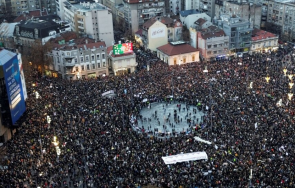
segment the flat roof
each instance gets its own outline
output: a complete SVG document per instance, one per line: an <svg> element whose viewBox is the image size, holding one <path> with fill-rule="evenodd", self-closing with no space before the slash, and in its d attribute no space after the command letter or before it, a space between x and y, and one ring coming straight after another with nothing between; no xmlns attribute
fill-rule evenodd
<svg viewBox="0 0 295 188"><path fill-rule="evenodd" d="M87 2L73 3L67 2L64 4L69 5L76 9L80 11L84 11L87 12L93 10L105 10L109 9L105 6L99 3L93 2L94 3Z"/></svg>
<svg viewBox="0 0 295 188"><path fill-rule="evenodd" d="M8 61L16 55L17 54L10 51L0 48L0 66L2 66Z"/></svg>

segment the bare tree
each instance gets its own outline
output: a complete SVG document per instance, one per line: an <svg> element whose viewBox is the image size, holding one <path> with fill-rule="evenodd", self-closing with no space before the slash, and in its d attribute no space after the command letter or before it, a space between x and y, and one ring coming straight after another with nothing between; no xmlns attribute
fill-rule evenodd
<svg viewBox="0 0 295 188"><path fill-rule="evenodd" d="M183 26L182 35L184 41L190 41L191 40L190 33L189 29L185 26Z"/></svg>

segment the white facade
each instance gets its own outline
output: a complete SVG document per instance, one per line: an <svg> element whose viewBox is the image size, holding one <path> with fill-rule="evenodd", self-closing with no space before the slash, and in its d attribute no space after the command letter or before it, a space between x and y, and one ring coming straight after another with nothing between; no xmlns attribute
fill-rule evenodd
<svg viewBox="0 0 295 188"><path fill-rule="evenodd" d="M136 60L136 56L135 53L120 55L117 56L113 55L113 52L112 47L109 47L108 49L108 53L107 60L108 64L112 67L112 71L114 72L114 75L118 75L120 71L128 73L133 73L136 69L137 64Z"/></svg>
<svg viewBox="0 0 295 188"><path fill-rule="evenodd" d="M70 4L69 2L65 2L64 11L65 17L65 21L71 22L71 28L82 36L88 35L86 36L97 40L105 41L107 46L111 46L114 41L113 24L112 15L111 11L105 6L101 4L97 3L90 3Z"/></svg>
<svg viewBox="0 0 295 188"><path fill-rule="evenodd" d="M64 4L65 6L64 2L67 0L59 0L54 2L56 2L56 10L57 14L61 19L62 20L64 21L65 19L65 17Z"/></svg>
<svg viewBox="0 0 295 188"><path fill-rule="evenodd" d="M170 56L158 50L157 51L157 57L159 58L169 65L169 66L174 65L180 65L195 62L199 62L199 51L188 53L181 54Z"/></svg>
<svg viewBox="0 0 295 188"><path fill-rule="evenodd" d="M82 45L79 47L74 47L68 46L64 49L61 48L52 50L53 64L53 70L58 72L62 77L64 79L72 79L72 80L88 78L93 78L97 77L101 75L108 75L108 68L106 58L107 54L106 53L106 47L100 45L101 42L90 44L93 48L89 48L88 44Z"/></svg>
<svg viewBox="0 0 295 188"><path fill-rule="evenodd" d="M167 29L166 25L160 22L161 21L156 21L148 30L148 39L147 48L151 50L151 51L155 51L157 47L161 46L168 43L167 30Z"/></svg>
<svg viewBox="0 0 295 188"><path fill-rule="evenodd" d="M192 14L185 17L180 16L180 21L181 19L182 24L187 26L187 28L189 28L193 26L194 26L194 22L198 20L200 18L202 18L208 21L212 20L210 19L212 18L205 13L199 13L197 14Z"/></svg>
<svg viewBox="0 0 295 188"><path fill-rule="evenodd" d="M199 9L200 0L185 0L185 10L195 9Z"/></svg>
<svg viewBox="0 0 295 188"><path fill-rule="evenodd" d="M182 11L180 3L182 1L178 0L170 0L170 5L169 3L170 9L170 13L173 13L174 15L178 15L180 10L181 11ZM169 14L168 12L167 14Z"/></svg>

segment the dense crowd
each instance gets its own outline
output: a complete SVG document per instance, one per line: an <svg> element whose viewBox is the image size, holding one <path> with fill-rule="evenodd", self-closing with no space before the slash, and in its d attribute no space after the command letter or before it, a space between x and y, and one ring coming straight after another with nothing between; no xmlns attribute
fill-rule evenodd
<svg viewBox="0 0 295 188"><path fill-rule="evenodd" d="M45 77L35 78L36 86L32 87L32 83L28 83L28 93L26 119L13 138L6 143L8 159L8 169L0 172L2 187L23 187L26 182L29 186L56 187L77 185L80 177L83 186L104 187L140 187L146 185L154 185L160 187L183 187L187 188L204 187L266 187L294 187L295 158L294 153L294 99L289 100L287 94L294 91L288 87L289 79L282 71L285 66L288 70L287 74L294 73L292 53L284 52L280 54L272 53L253 55L246 58L235 58L228 60L170 66L161 62L154 63L148 71L144 69L132 74L122 76L100 77L96 79L71 81ZM152 137L148 137L145 133L139 134L131 128L130 116L138 117L139 112L144 105L142 97L159 101L167 101L167 96L171 94L173 78L173 98L190 105L202 104L200 109L207 110L203 119L202 128L196 123L193 133L167 139ZM206 151L209 160L195 161L165 165L161 157L182 153L189 153L195 151ZM53 142L54 135L58 139L61 153L58 157ZM194 135L213 142L212 145L195 141ZM102 93L114 89L116 97L102 97ZM51 116L51 123L47 123L46 116ZM264 79L268 74L270 78L269 83ZM35 95L36 91L41 95L37 100ZM141 93L142 98L136 97L136 93ZM208 68L208 73L204 73L204 68ZM70 178L69 184L63 181ZM276 105L281 98L282 104Z"/></svg>

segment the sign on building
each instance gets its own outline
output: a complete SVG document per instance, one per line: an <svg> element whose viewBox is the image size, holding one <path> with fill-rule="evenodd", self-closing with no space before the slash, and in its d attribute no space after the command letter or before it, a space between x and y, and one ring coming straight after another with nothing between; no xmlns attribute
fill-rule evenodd
<svg viewBox="0 0 295 188"><path fill-rule="evenodd" d="M165 27L160 27L162 28L152 28L150 29L151 37L152 38L156 38L165 37L166 35L165 30L166 32L165 28L166 29Z"/></svg>

